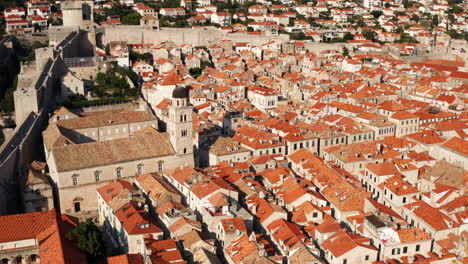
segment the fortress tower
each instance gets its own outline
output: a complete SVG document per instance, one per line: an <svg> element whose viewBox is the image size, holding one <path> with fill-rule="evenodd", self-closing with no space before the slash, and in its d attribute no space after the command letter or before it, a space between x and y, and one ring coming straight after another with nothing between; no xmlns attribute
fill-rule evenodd
<svg viewBox="0 0 468 264"><path fill-rule="evenodd" d="M61 7L63 15L63 27L71 27L89 25L93 25L93 11L94 5L93 1L72 0L68 0L61 3Z"/></svg>

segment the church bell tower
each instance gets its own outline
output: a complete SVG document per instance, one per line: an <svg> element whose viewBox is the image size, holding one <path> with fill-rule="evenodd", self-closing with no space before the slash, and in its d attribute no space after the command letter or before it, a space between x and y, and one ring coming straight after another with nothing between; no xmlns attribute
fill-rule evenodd
<svg viewBox="0 0 468 264"><path fill-rule="evenodd" d="M170 140L175 151L178 155L189 154L193 154L193 140L192 136L193 132L192 125L192 107L189 102L189 90L185 87L177 87L173 90L171 104L169 107L169 116L168 127L167 131L170 135Z"/></svg>

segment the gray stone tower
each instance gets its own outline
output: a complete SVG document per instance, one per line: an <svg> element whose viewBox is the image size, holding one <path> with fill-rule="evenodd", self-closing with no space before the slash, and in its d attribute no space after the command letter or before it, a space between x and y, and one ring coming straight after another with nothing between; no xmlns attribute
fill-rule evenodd
<svg viewBox="0 0 468 264"><path fill-rule="evenodd" d="M177 154L181 155L186 154L193 154L192 121L192 107L189 103L189 93L187 87L178 87L173 90L172 97L171 105L169 107L169 117L168 128L167 130L170 134L170 140Z"/></svg>
<svg viewBox="0 0 468 264"><path fill-rule="evenodd" d="M72 0L68 0L61 3L61 8L63 15L63 27L93 25L93 13L94 5L93 1Z"/></svg>

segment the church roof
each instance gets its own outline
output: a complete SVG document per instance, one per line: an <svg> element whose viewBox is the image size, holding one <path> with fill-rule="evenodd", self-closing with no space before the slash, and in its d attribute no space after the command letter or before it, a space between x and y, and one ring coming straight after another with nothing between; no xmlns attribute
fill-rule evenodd
<svg viewBox="0 0 468 264"><path fill-rule="evenodd" d="M135 136L110 141L86 143L87 144L77 144L55 147L53 153L57 167L57 171L70 171L79 169L96 167L119 163L148 159L158 157L173 155L175 152L169 138L169 134L165 133L161 133L151 127L147 127L135 133Z"/></svg>

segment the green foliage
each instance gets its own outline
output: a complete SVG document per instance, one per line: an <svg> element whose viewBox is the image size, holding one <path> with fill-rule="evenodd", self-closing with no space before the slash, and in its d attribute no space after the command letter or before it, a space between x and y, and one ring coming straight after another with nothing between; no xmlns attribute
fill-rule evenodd
<svg viewBox="0 0 468 264"><path fill-rule="evenodd" d="M180 0L165 0L167 1L162 1L164 2L163 5L164 8L176 8L180 7Z"/></svg>
<svg viewBox="0 0 468 264"><path fill-rule="evenodd" d="M352 40L354 39L353 35L349 32L348 32L344 34L343 39L345 42L350 41L348 40Z"/></svg>
<svg viewBox="0 0 468 264"><path fill-rule="evenodd" d="M370 30L364 30L362 33L365 39L370 40L374 42L376 41L376 33L374 31Z"/></svg>
<svg viewBox="0 0 468 264"><path fill-rule="evenodd" d="M300 33L294 33L290 34L291 39L294 40L304 40L306 39L306 35L302 32L298 32Z"/></svg>
<svg viewBox="0 0 468 264"><path fill-rule="evenodd" d="M106 98L91 100L87 100L80 97L81 98L75 98L72 96L70 101L63 105L70 109L77 108L81 108L93 106L110 105L130 102L134 100L134 98L130 97L122 97Z"/></svg>
<svg viewBox="0 0 468 264"><path fill-rule="evenodd" d="M405 8L409 8L413 6L413 2L408 0L403 0L403 5Z"/></svg>
<svg viewBox="0 0 468 264"><path fill-rule="evenodd" d="M54 18L49 18L48 21L48 25L58 26L63 25L63 20L60 18L52 19Z"/></svg>
<svg viewBox="0 0 468 264"><path fill-rule="evenodd" d="M102 14L94 13L93 18L94 18L94 22L98 24L100 24L100 22L102 22L106 21L106 16L100 15Z"/></svg>
<svg viewBox="0 0 468 264"><path fill-rule="evenodd" d="M331 12L329 11L323 11L319 13L320 18L323 19L327 20L331 19Z"/></svg>
<svg viewBox="0 0 468 264"><path fill-rule="evenodd" d="M148 52L144 53L145 54L138 53L134 51L130 51L129 56L131 61L147 61L150 57L152 60L152 54Z"/></svg>
<svg viewBox="0 0 468 264"><path fill-rule="evenodd" d="M140 23L141 15L139 13L133 12L134 13L130 13L124 16L123 17L121 23L127 25L139 25Z"/></svg>
<svg viewBox="0 0 468 264"><path fill-rule="evenodd" d="M359 19L356 25L358 26L356 27L365 27L366 25L362 19L360 21Z"/></svg>
<svg viewBox="0 0 468 264"><path fill-rule="evenodd" d="M98 73L95 79L95 85L92 91L92 95L99 98L127 97L133 97L137 95L137 90L130 87L126 77L130 78L130 79L136 87L138 77L135 72L131 70L118 67L115 67L102 74L102 72Z"/></svg>
<svg viewBox="0 0 468 264"><path fill-rule="evenodd" d="M75 242L80 249L87 254L88 258L92 260L98 260L105 257L105 244L103 239L102 234L98 227L94 224L89 217L85 222L81 222L74 230L67 234L67 238Z"/></svg>
<svg viewBox="0 0 468 264"><path fill-rule="evenodd" d="M3 10L6 8L13 7L24 6L25 1L23 0L0 0L0 11L3 15Z"/></svg>
<svg viewBox="0 0 468 264"><path fill-rule="evenodd" d="M243 6L248 7L258 4L254 1L247 1L245 2L244 2Z"/></svg>
<svg viewBox="0 0 468 264"><path fill-rule="evenodd" d="M345 57L349 57L349 51L347 47L345 46L343 49L343 56Z"/></svg>
<svg viewBox="0 0 468 264"><path fill-rule="evenodd" d="M395 43L419 43L416 39L408 34L403 32L403 33L400 34L400 40L396 40Z"/></svg>
<svg viewBox="0 0 468 264"><path fill-rule="evenodd" d="M458 31L451 29L453 30L448 30L447 33L451 38L458 39L463 39L468 41L468 32L462 32L464 33L456 32Z"/></svg>
<svg viewBox="0 0 468 264"><path fill-rule="evenodd" d="M347 42L342 38L335 38L331 39L330 43L342 43Z"/></svg>
<svg viewBox="0 0 468 264"><path fill-rule="evenodd" d="M395 31L395 33L401 34L404 33L404 29L402 27L398 27Z"/></svg>
<svg viewBox="0 0 468 264"><path fill-rule="evenodd" d="M190 67L189 72L194 78L198 78L202 73L202 69L200 68L191 68Z"/></svg>
<svg viewBox="0 0 468 264"><path fill-rule="evenodd" d="M131 13L135 13L134 12L131 8L120 4L114 3L114 5L109 9L104 9L105 15L105 17L99 17L95 18L95 22L98 18L98 20L102 21L106 20L106 17L110 17L109 16L122 18L126 16Z"/></svg>
<svg viewBox="0 0 468 264"><path fill-rule="evenodd" d="M218 12L225 11L226 11L232 14L236 13L241 11L241 7L239 3L237 1L227 0L226 2L222 1L217 1L215 4Z"/></svg>
<svg viewBox="0 0 468 264"><path fill-rule="evenodd" d="M449 11L449 12L454 13L463 13L464 11L463 7L456 5L452 5Z"/></svg>
<svg viewBox="0 0 468 264"><path fill-rule="evenodd" d="M375 10L370 13L370 14L374 16L375 19L376 17L376 19L380 17L382 14L383 16L383 12L378 10Z"/></svg>
<svg viewBox="0 0 468 264"><path fill-rule="evenodd" d="M178 16L174 17L168 16L161 16L159 20L160 22L160 26L163 27L177 27L175 28L185 27L189 26L188 21L187 23L188 16Z"/></svg>
<svg viewBox="0 0 468 264"><path fill-rule="evenodd" d="M195 68L191 68L190 67L189 72L194 78L198 78L201 75L203 70L211 65L211 62L209 61L202 61L200 65L200 67Z"/></svg>
<svg viewBox="0 0 468 264"><path fill-rule="evenodd" d="M21 40L18 52L20 56L24 58L24 61L30 62L35 60L35 49L45 47L49 46L48 45L47 43L43 43L38 41L33 41L31 44L30 42Z"/></svg>
<svg viewBox="0 0 468 264"><path fill-rule="evenodd" d="M438 26L439 22L437 14L436 16L435 14L432 18L432 27L434 27Z"/></svg>

